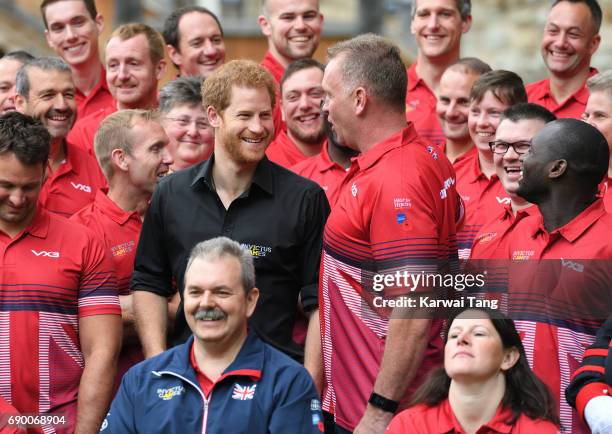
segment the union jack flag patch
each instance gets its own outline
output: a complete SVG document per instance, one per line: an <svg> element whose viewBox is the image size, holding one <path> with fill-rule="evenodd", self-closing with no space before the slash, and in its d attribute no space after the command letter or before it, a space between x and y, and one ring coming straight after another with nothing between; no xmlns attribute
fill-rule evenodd
<svg viewBox="0 0 612 434"><path fill-rule="evenodd" d="M242 386L238 384L235 384L233 389L232 398L236 400L253 400L255 391L256 387L256 384L249 386Z"/></svg>

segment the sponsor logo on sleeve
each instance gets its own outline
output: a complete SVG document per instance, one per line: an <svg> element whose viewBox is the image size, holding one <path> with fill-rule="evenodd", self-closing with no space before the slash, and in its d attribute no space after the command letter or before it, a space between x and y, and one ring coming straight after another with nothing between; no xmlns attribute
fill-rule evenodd
<svg viewBox="0 0 612 434"><path fill-rule="evenodd" d="M74 189L88 193L91 193L92 191L91 187L88 185L83 184L79 183L70 182L70 183Z"/></svg>

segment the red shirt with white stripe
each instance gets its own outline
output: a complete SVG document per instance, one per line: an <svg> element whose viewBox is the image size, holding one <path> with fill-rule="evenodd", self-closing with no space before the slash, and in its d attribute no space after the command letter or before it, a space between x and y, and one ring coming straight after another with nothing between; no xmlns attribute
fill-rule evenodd
<svg viewBox="0 0 612 434"><path fill-rule="evenodd" d="M609 239L612 226L612 215L605 211L603 201L598 199L570 222L550 233L546 232L541 215L530 216L518 223L508 243L508 258L514 261L532 261L538 265L537 272L510 273L510 298L519 291L529 291L535 288L546 288L549 295L563 297L559 300L570 306L573 312L596 312L610 305L609 289L612 284L612 274L609 267L589 260L612 260L612 244ZM577 414L566 402L564 392L570 381L571 374L579 367L585 349L594 342L596 329L603 323L605 316L599 321L592 318L578 318L568 314L568 321L561 321L557 318L551 318L549 322L516 321L517 328L521 334L529 361L534 371L551 389L559 404L562 424L572 433L588 432ZM556 266L545 274L542 266ZM547 304L547 309L553 309L555 305Z"/></svg>
<svg viewBox="0 0 612 434"><path fill-rule="evenodd" d="M394 269L436 271L457 259L455 233L460 203L454 187L455 181L451 164L444 155L433 151L416 133L411 123L406 128L399 131L352 160L351 168L341 183L339 195L326 224L320 278L320 304L323 356L326 382L323 397L323 409L335 413L336 423L351 432L362 417L380 367L389 323L389 312L374 305L374 294L367 289L368 275ZM415 379L406 392L403 405L428 371L441 362L442 348L439 322L434 322L430 330L428 342Z"/></svg>
<svg viewBox="0 0 612 434"><path fill-rule="evenodd" d="M416 70L416 62L414 62L408 70L408 82L406 98L406 116L407 120L413 123L418 134L430 143L441 145L445 140L444 134L440 125L436 111L437 98L434 93L427 85L424 80L419 77Z"/></svg>
<svg viewBox="0 0 612 434"><path fill-rule="evenodd" d="M457 178L457 190L465 204L465 218L463 226L458 232L457 237L459 249L459 259L465 259L469 257L474 239L485 223L489 222L496 218L506 205L510 203L510 198L504 189L496 174L492 175L490 179L481 171L477 152L471 154L454 165Z"/></svg>
<svg viewBox="0 0 612 434"><path fill-rule="evenodd" d="M299 175L312 180L319 184L325 192L331 206L333 206L337 199L341 182L346 175L347 170L336 162L332 161L327 150L328 145L327 140L323 146L321 153L313 157L307 159L291 167L291 170Z"/></svg>
<svg viewBox="0 0 612 434"><path fill-rule="evenodd" d="M585 82L582 87L564 101L558 103L552 94L550 87L550 78L546 79L526 85L526 90L529 102L538 104L544 107L553 113L558 118L570 118L581 119L584 112L589 95L589 92ZM594 68L590 68L589 78L599 72Z"/></svg>
<svg viewBox="0 0 612 434"><path fill-rule="evenodd" d="M22 413L63 413L71 424L66 426L67 432L73 432L77 405L77 394L84 363L79 340L79 319L87 316L107 314L117 315L121 314L112 264L101 243L87 228L50 213L39 207L29 227L13 238L0 231L0 285L0 395Z"/></svg>
<svg viewBox="0 0 612 434"><path fill-rule="evenodd" d="M96 191L107 186L107 182L96 159L67 141L66 146L66 158L53 174L47 165L47 177L44 183L39 196L39 203L49 211L67 218L94 200Z"/></svg>

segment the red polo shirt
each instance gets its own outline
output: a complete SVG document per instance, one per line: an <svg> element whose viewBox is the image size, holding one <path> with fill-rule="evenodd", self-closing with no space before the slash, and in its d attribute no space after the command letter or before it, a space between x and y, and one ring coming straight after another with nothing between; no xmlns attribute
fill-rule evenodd
<svg viewBox="0 0 612 434"><path fill-rule="evenodd" d="M106 80L106 73L104 68L100 65L101 71L101 76L100 80L90 91L87 95L83 94L77 87L75 97L77 105L77 122L82 119L102 109L110 107L115 107L116 103L109 90Z"/></svg>
<svg viewBox="0 0 612 434"><path fill-rule="evenodd" d="M612 276L608 267L601 268L600 264L589 261L593 259L606 260L612 259L612 244L609 239L612 226L612 215L605 211L602 199L596 201L566 225L549 233L545 229L541 214L525 218L518 223L508 242L508 257L516 262L530 260L539 267L531 272L525 272L526 268L521 268L522 272L510 274L510 297L517 293L542 288L551 295L551 300L563 302L576 312L591 311L609 302L609 289ZM572 373L579 367L585 348L594 342L596 329L604 322L582 319L591 327L585 328L573 322L554 320L556 325L531 321L516 321L517 328L522 336L527 356L534 371L550 388L559 403L562 424L572 433L587 432L577 414L566 402L564 392L569 384ZM543 266L556 267L546 271ZM550 304L548 308L553 309L556 305Z"/></svg>
<svg viewBox="0 0 612 434"><path fill-rule="evenodd" d="M55 173L51 173L51 169L47 166L47 177L40 192L39 203L48 210L65 217L69 217L89 203L93 202L96 192L99 188L106 187L107 183L95 158L70 143L66 141L66 159L58 168Z"/></svg>
<svg viewBox="0 0 612 434"><path fill-rule="evenodd" d="M129 284L134 268L134 260L142 224L142 220L137 212L125 212L110 199L105 192L98 190L95 196L95 200L73 215L70 220L87 227L102 240L107 253L112 260L115 270L117 282L117 288L119 295L130 295ZM128 345L124 342L117 365L117 378L115 387L117 391L121 379L128 369L144 359L140 345Z"/></svg>
<svg viewBox="0 0 612 434"><path fill-rule="evenodd" d="M605 207L607 211L612 213L612 179L606 175L604 179L601 183L599 187L600 191L599 192L600 196L603 198Z"/></svg>
<svg viewBox="0 0 612 434"><path fill-rule="evenodd" d="M332 161L327 150L328 144L326 140L323 146L321 153L313 157L307 159L290 168L299 175L317 182L325 192L331 206L333 206L337 199L341 182L348 170Z"/></svg>
<svg viewBox="0 0 612 434"><path fill-rule="evenodd" d="M320 310L325 381L323 408L334 413L339 426L352 431L362 417L379 370L389 323L388 310L375 306L374 295L368 288L368 276L373 272L383 272L389 268L430 270L437 267L431 260L447 261L456 257L455 233L459 199L455 191L454 171L445 156L429 152L427 143L418 136L411 123L406 128L399 131L352 160L351 168L341 183L339 196L326 223L320 277ZM435 321L432 326L419 370L404 399L404 404L428 372L441 362L442 348L439 322Z"/></svg>
<svg viewBox="0 0 612 434"><path fill-rule="evenodd" d="M474 239L470 255L470 259L503 259L507 257L508 241L509 237L513 234L513 230L517 223L527 216L540 214L537 206L532 205L527 208L523 209L517 211L516 215L513 214L511 204L503 206L501 213L491 221L483 225Z"/></svg>
<svg viewBox="0 0 612 434"><path fill-rule="evenodd" d="M273 111L273 117L275 129L275 136L277 136L281 131L286 129L286 125L282 119L280 93L280 85L281 79L285 71L285 69L274 57L270 51L268 51L262 60L261 65L262 66L271 73L277 84L276 91L275 107Z"/></svg>
<svg viewBox="0 0 612 434"><path fill-rule="evenodd" d="M95 158L95 152L93 148L94 140L95 135L100 124L107 116L117 111L115 104L101 109L85 117L76 123L71 130L67 138L68 141L74 144L91 155Z"/></svg>
<svg viewBox="0 0 612 434"><path fill-rule="evenodd" d="M416 61L408 70L408 83L406 99L406 114L407 120L413 122L418 134L429 142L439 145L443 143L445 138L438 120L436 109L437 99L433 91L427 85L424 80L419 77L416 71Z"/></svg>
<svg viewBox="0 0 612 434"><path fill-rule="evenodd" d="M456 158L454 162L452 162L454 168L458 165L462 164L463 161L472 158L476 155L476 159L477 157L477 153L478 153L477 149L475 145L473 145L463 154ZM439 146L442 152L446 154L446 142L444 142Z"/></svg>
<svg viewBox="0 0 612 434"><path fill-rule="evenodd" d="M101 243L93 233L82 226L50 213L39 207L30 226L12 239L0 230L0 284L2 288L0 300L0 344L2 348L0 368L0 395L22 413L52 413L65 414L70 423L66 432L74 430L78 389L84 364L79 338L79 319L87 316L108 314L121 315L113 267Z"/></svg>
<svg viewBox="0 0 612 434"><path fill-rule="evenodd" d="M489 179L482 173L479 163L478 152L474 152L454 165L457 178L457 190L463 200L465 207L465 218L464 223L457 236L460 259L468 259L475 236L480 231L484 224L494 220L502 210L504 206L510 203L510 199L495 173Z"/></svg>
<svg viewBox="0 0 612 434"><path fill-rule="evenodd" d="M448 399L436 405L430 407L424 404L420 404L404 411L395 416L387 429L386 434L466 434L455 416ZM500 404L493 418L477 430L477 434L553 434L557 434L559 430L553 423L548 421L530 419L526 414L521 414L514 424L507 424L508 419L512 417L512 410L503 408Z"/></svg>
<svg viewBox="0 0 612 434"><path fill-rule="evenodd" d="M529 102L538 104L544 107L560 118L570 118L581 119L583 113L589 96L589 92L585 82L581 88L563 102L559 103L555 100L550 89L550 78L546 79L526 85L526 90ZM598 73L597 69L591 67L589 77Z"/></svg>
<svg viewBox="0 0 612 434"><path fill-rule="evenodd" d="M269 160L286 168L289 168L302 161L308 159L308 156L302 153L302 152L291 139L288 135L286 131L281 131L272 142L266 150L266 154Z"/></svg>
<svg viewBox="0 0 612 434"><path fill-rule="evenodd" d="M126 212L110 199L105 192L97 190L94 201L83 208L69 219L88 227L103 241L108 254L112 259L115 267L117 279L117 287L120 295L129 295L129 282L133 272L135 255L140 233L142 226L142 220L137 212Z"/></svg>

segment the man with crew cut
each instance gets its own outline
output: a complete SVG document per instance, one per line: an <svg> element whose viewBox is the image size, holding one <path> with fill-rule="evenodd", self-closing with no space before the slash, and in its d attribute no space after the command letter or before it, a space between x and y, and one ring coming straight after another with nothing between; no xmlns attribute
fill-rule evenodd
<svg viewBox="0 0 612 434"><path fill-rule="evenodd" d="M418 48L416 60L408 70L408 90L406 96L406 116L409 121L413 122L419 135L432 143L439 145L444 142L444 136L436 115L436 93L443 73L450 65L459 59L461 38L463 34L468 32L471 26L471 0L413 0L411 14L411 32L414 36Z"/></svg>

